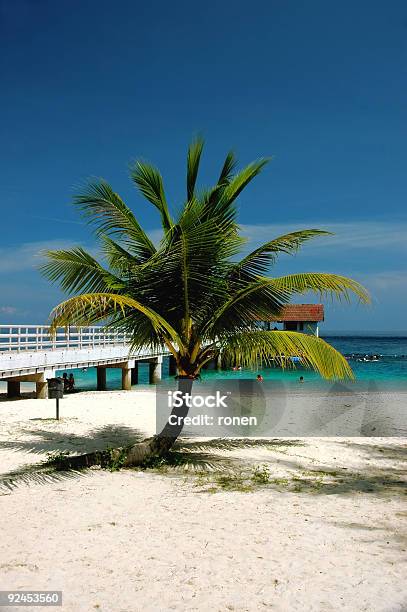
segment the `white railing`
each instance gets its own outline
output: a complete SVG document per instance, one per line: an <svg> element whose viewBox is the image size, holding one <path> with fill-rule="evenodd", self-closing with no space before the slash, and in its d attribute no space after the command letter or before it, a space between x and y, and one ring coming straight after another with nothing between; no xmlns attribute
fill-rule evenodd
<svg viewBox="0 0 407 612"><path fill-rule="evenodd" d="M129 344L129 338L123 333L97 326L76 328L71 326L69 329L59 328L54 336L50 336L50 327L38 325L0 325L0 352L9 351L29 351L33 352L45 350L54 350L68 348L73 348L77 349Z"/></svg>

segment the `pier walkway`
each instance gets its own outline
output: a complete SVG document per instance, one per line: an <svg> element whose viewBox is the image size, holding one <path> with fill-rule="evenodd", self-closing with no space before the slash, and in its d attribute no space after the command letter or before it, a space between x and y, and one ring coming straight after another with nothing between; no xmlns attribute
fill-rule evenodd
<svg viewBox="0 0 407 612"><path fill-rule="evenodd" d="M138 382L138 362L149 362L150 383L156 383L161 377L163 356L170 354L165 350L155 352L147 348L135 353L130 353L130 340L124 334L98 326L77 328L59 329L54 337L50 336L49 326L33 325L0 325L0 380L7 380L7 393L10 398L20 396L20 385L22 381L34 382L36 386L36 398L47 398L47 379L55 377L56 370L90 367L97 367L97 390L106 390L106 368L120 368L122 372L122 388L128 390ZM175 373L174 359L170 357L170 372Z"/></svg>

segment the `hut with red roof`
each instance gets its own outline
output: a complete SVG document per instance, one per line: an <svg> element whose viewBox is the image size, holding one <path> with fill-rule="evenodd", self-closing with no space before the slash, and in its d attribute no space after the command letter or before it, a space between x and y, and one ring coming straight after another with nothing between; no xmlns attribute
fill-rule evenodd
<svg viewBox="0 0 407 612"><path fill-rule="evenodd" d="M311 334L319 336L319 323L324 321L324 308L323 304L290 304L283 307L278 319L274 317L261 322L261 329L272 330L275 324L279 323L283 325L283 329L289 331L297 331Z"/></svg>

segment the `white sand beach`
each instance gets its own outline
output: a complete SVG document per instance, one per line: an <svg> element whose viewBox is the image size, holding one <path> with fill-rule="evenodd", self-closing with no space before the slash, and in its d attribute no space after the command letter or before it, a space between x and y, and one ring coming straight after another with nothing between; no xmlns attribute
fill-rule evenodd
<svg viewBox="0 0 407 612"><path fill-rule="evenodd" d="M336 611L401 612L407 610L407 549L406 438L288 438L246 443L190 440L181 441L180 449L191 454L191 460L176 467L142 471L128 470L113 472L94 468L81 475L31 473L27 468L46 459L47 453L67 451L76 452L124 444L154 432L154 395L152 391L90 392L66 397L61 403L61 422L54 421L54 401L46 400L0 401L1 522L0 567L1 589L36 590L63 590L63 611L216 610ZM393 393L380 400L406 407L406 395ZM298 395L295 402L306 401Z"/></svg>

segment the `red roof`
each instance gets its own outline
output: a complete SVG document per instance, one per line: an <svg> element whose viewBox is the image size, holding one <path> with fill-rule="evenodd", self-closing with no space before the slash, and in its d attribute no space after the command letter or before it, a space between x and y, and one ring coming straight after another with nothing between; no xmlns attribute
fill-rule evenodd
<svg viewBox="0 0 407 612"><path fill-rule="evenodd" d="M278 319L273 318L269 320L280 322L290 321L305 322L319 322L324 320L324 308L323 304L292 304L284 306Z"/></svg>

